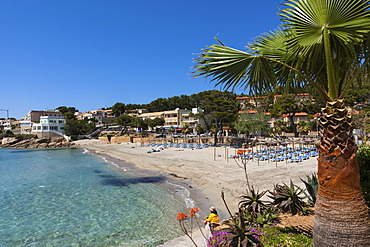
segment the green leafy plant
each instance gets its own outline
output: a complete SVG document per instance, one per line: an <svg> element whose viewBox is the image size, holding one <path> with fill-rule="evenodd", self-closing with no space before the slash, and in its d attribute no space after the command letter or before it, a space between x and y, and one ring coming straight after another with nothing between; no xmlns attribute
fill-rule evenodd
<svg viewBox="0 0 370 247"><path fill-rule="evenodd" d="M230 215L230 220L224 223L228 227L218 230L222 232L229 233L223 237L225 237L224 243L220 244L220 246L227 246L236 247L243 246L247 247L252 246L258 246L260 241L258 237L255 232L250 231L250 228L246 226L243 215L243 211L240 207L238 214L232 215L224 197L224 193L222 191L221 197L223 201L226 208Z"/></svg>
<svg viewBox="0 0 370 247"><path fill-rule="evenodd" d="M358 160L360 173L360 180L362 191L363 191L365 200L369 208L370 206L370 146L369 146L364 145L359 147L359 149L357 153Z"/></svg>
<svg viewBox="0 0 370 247"><path fill-rule="evenodd" d="M276 206L280 210L283 212L288 212L292 214L292 215L296 215L298 213L303 211L303 207L305 206L305 202L302 200L306 198L304 197L306 196L301 196L303 193L303 189L293 184L292 179L290 182L290 186L289 186L284 183L281 185L277 184L272 192L270 190L270 194L272 194L268 196L273 200L272 205Z"/></svg>
<svg viewBox="0 0 370 247"><path fill-rule="evenodd" d="M271 208L268 209L270 210L264 210L260 212L256 213L252 212L244 212L244 218L245 224L249 226L250 227L265 227L279 222L279 216L276 208Z"/></svg>
<svg viewBox="0 0 370 247"><path fill-rule="evenodd" d="M263 210L268 210L268 208L267 201L263 201L262 198L266 193L268 191L262 191L260 194L258 190L257 191L252 187L250 191L246 191L249 192L245 195L241 196L242 199L239 203L239 207L243 209L248 212L256 212L254 213L260 212Z"/></svg>
<svg viewBox="0 0 370 247"><path fill-rule="evenodd" d="M3 131L0 135L0 139L4 138L5 137L14 137L15 136L13 132L9 130L5 130L7 131Z"/></svg>
<svg viewBox="0 0 370 247"><path fill-rule="evenodd" d="M225 223L226 227L214 232L220 232L227 233L227 235L224 235L224 240L218 244L220 246L224 246L237 247L241 246L245 247L260 246L260 239L258 234L254 232L248 227L247 228L245 224L243 215L243 211L239 208L239 213L231 218L232 219Z"/></svg>
<svg viewBox="0 0 370 247"><path fill-rule="evenodd" d="M255 230L261 232L261 236L260 238L262 243L264 247L269 247L284 246L288 247L303 246L309 246L309 247L313 246L311 237L304 235L299 231L293 227L289 227L284 228L278 227L267 227L263 228L258 228Z"/></svg>
<svg viewBox="0 0 370 247"><path fill-rule="evenodd" d="M307 181L306 181L302 179L300 180L305 184L307 192L309 193L308 200L312 207L316 203L317 193L318 193L319 181L316 175L317 174L312 174L311 177L308 175L306 175L306 177Z"/></svg>

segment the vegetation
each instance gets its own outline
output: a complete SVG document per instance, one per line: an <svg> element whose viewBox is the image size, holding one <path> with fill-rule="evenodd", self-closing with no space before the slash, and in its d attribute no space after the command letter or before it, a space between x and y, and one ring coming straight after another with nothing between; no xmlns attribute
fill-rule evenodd
<svg viewBox="0 0 370 247"><path fill-rule="evenodd" d="M310 204L312 207L316 202L317 194L318 192L319 182L317 177L316 174L312 174L311 177L308 175L306 175L306 177L307 181L306 181L302 179L301 180L305 185L306 189L308 193L307 197Z"/></svg>
<svg viewBox="0 0 370 247"><path fill-rule="evenodd" d="M266 247L287 246L285 247L292 246L290 247L308 246L308 247L312 246L312 238L303 234L297 229L293 227L286 228L276 227L268 227L264 228L258 228L254 230L260 232L260 241L262 245Z"/></svg>
<svg viewBox="0 0 370 247"><path fill-rule="evenodd" d="M353 83L369 84L368 76L369 72L370 44L370 0L286 0L280 14L283 24L275 31L261 35L247 46L248 52L233 49L222 44L209 46L200 54L195 67L195 76L206 76L225 89L233 89L241 87L253 94L272 92L284 88L289 92L310 88L314 89L326 103L319 121L320 133L318 175L320 183L315 209L314 246L370 246L370 218L360 186L360 176L356 154L357 148L352 133L354 126L343 99Z"/></svg>
<svg viewBox="0 0 370 247"><path fill-rule="evenodd" d="M370 146L366 146L364 145L359 148L357 155L359 164L360 174L360 181L362 189L364 193L364 195L366 202L370 209Z"/></svg>
<svg viewBox="0 0 370 247"><path fill-rule="evenodd" d="M86 118L81 120L73 119L67 119L66 122L65 131L65 135L70 136L71 136L72 140L77 140L78 136L82 135L86 135L90 134L96 130L96 123L95 119L86 119Z"/></svg>
<svg viewBox="0 0 370 247"><path fill-rule="evenodd" d="M126 132L128 127L131 126L135 118L129 115L123 114L121 115L120 115L116 118L115 123L121 126L122 127L121 134L125 133Z"/></svg>
<svg viewBox="0 0 370 247"><path fill-rule="evenodd" d="M75 114L78 110L74 107L71 107L61 106L55 109L62 113L65 118L66 122L65 130L64 134L71 137L72 140L77 140L79 136L84 135L88 135L95 131L97 129L96 126L96 120L94 119L87 119L87 118L80 120L76 119Z"/></svg>
<svg viewBox="0 0 370 247"><path fill-rule="evenodd" d="M213 131L214 133L214 144L217 145L218 141L217 136L219 131L221 131L223 126L227 126L234 122L237 116L238 106L239 105L236 99L236 95L232 93L226 92L222 92L215 90L211 90L209 91L205 91L192 96L195 104L204 110L203 117Z"/></svg>
<svg viewBox="0 0 370 247"><path fill-rule="evenodd" d="M262 198L266 193L268 191L263 191L260 193L257 191L252 187L250 191L246 191L248 192L247 194L242 196L243 200L239 202L239 207L248 212L249 213L257 213L264 210L268 210L268 207L266 201L263 201Z"/></svg>
<svg viewBox="0 0 370 247"><path fill-rule="evenodd" d="M125 113L126 108L124 103L122 103L118 102L114 104L111 109L114 115L114 116L118 117L123 114Z"/></svg>
<svg viewBox="0 0 370 247"><path fill-rule="evenodd" d="M79 112L78 111L75 107L71 107L61 106L55 109L56 110L57 110L62 113L64 117L68 120L75 119L75 112Z"/></svg>
<svg viewBox="0 0 370 247"><path fill-rule="evenodd" d="M163 118L159 118L157 117L153 119L148 119L148 126L152 128L152 129L160 127L164 125L165 121Z"/></svg>
<svg viewBox="0 0 370 247"><path fill-rule="evenodd" d="M248 138L252 132L256 135L263 135L268 136L272 131L270 125L268 121L268 117L263 113L262 112L258 112L258 113L252 116L252 115L248 113L242 114L238 117L235 123L234 128L241 133L245 133Z"/></svg>
<svg viewBox="0 0 370 247"><path fill-rule="evenodd" d="M272 205L276 206L280 211L285 212L283 213L288 212L292 214L292 215L296 215L299 212L303 212L303 209L306 203L302 200L306 198L305 197L301 195L303 194L303 189L295 185L294 185L292 181L290 181L290 186L289 186L284 183L283 182L283 185L276 184L274 190L269 193L272 195L268 196L273 200Z"/></svg>
<svg viewBox="0 0 370 247"><path fill-rule="evenodd" d="M293 227L273 227L279 221L278 212L288 212L294 215L298 213L304 214L307 203L303 201L303 196L304 190L295 185L291 181L290 186L285 184L281 185L276 185L274 191L270 192L271 202L263 201L262 198L268 191L264 191L260 193L252 188L244 195L239 203L239 210L237 214L232 215L224 198L223 192L221 196L230 215L230 219L223 223L222 227L213 229L211 237L207 241L209 247L218 246L228 246L232 247L247 246L312 246L312 239L308 236L304 236L301 231Z"/></svg>
<svg viewBox="0 0 370 247"><path fill-rule="evenodd" d="M278 118L284 114L287 114L290 122L290 126L292 127L292 130L297 138L298 134L297 128L295 124L294 119L295 114L302 111L303 110L301 105L300 105L298 100L296 100L294 94L285 94L281 96L283 97L278 97L273 105L272 109L270 109L271 117Z"/></svg>
<svg viewBox="0 0 370 247"><path fill-rule="evenodd" d="M0 130L0 139L4 138L5 137L13 137L15 136L13 132L9 130L4 131Z"/></svg>

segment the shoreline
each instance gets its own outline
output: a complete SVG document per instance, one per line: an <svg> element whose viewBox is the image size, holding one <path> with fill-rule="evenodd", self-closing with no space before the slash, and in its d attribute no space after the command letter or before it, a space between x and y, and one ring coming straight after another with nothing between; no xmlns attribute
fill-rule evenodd
<svg viewBox="0 0 370 247"><path fill-rule="evenodd" d="M93 154L117 161L118 167L127 169L135 174L139 174L146 176L153 174L159 174L165 177L168 182L172 181L176 184L183 186L190 192L190 198L195 201L195 207L200 208L202 214L208 214L208 207L215 206L219 212L220 220L230 218L221 199L221 191L225 192L225 198L232 213L237 212L238 203L242 195L246 193L247 186L244 171L231 159L227 159L227 156L236 152L235 148L227 148L221 147L215 148L211 147L198 150L185 149L181 150L171 148L163 150L159 152L147 153L150 147L142 147L136 143L106 144L108 143L98 140L81 140L74 142L76 148L84 148L88 150ZM299 163L291 163L281 162L277 163L265 161L261 162L250 161L247 163L248 171L248 175L250 183L255 189L260 191L273 189L274 185L280 183L290 184L290 178L295 184L304 188L304 184L300 179L317 171L317 157L311 157L310 159ZM177 247L193 246L187 236L178 238L160 246L163 247ZM194 235L200 246L204 242L203 238L198 231ZM198 218L202 219L203 215Z"/></svg>
<svg viewBox="0 0 370 247"><path fill-rule="evenodd" d="M177 199L182 201L188 208L202 205L208 207L212 204L206 204L202 201L206 197L196 188L192 187L190 183L185 179L174 174L165 174L161 172L145 169L139 168L136 164L130 163L120 159L113 157L108 154L98 153L87 147L83 147L88 151L87 153L103 158L106 162L114 166L122 172L127 172L135 176L143 176L147 177L156 176L160 176L165 178L164 184L157 184L160 186L165 188L171 192ZM183 197L176 194L176 190L180 189L185 189L188 195ZM203 213L205 217L207 213Z"/></svg>

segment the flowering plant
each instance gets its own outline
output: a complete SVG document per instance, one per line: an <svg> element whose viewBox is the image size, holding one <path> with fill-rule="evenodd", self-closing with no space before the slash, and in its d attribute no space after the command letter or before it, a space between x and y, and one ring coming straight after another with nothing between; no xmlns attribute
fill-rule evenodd
<svg viewBox="0 0 370 247"><path fill-rule="evenodd" d="M188 236L194 245L197 246L192 236L193 222L195 221L202 234L204 238L206 238L203 232L197 219L197 213L199 212L199 208L192 208L189 210L190 226L190 230L187 229L185 223L185 221L188 217L187 213L178 213L177 219L179 222L181 229L185 234L187 236Z"/></svg>

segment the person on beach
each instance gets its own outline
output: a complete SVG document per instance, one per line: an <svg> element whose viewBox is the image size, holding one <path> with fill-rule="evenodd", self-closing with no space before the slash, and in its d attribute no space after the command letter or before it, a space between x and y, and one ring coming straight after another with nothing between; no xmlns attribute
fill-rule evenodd
<svg viewBox="0 0 370 247"><path fill-rule="evenodd" d="M206 224L208 223L211 229L217 226L218 226L219 222L219 217L215 207L213 205L210 209L210 213L208 217L204 219Z"/></svg>

